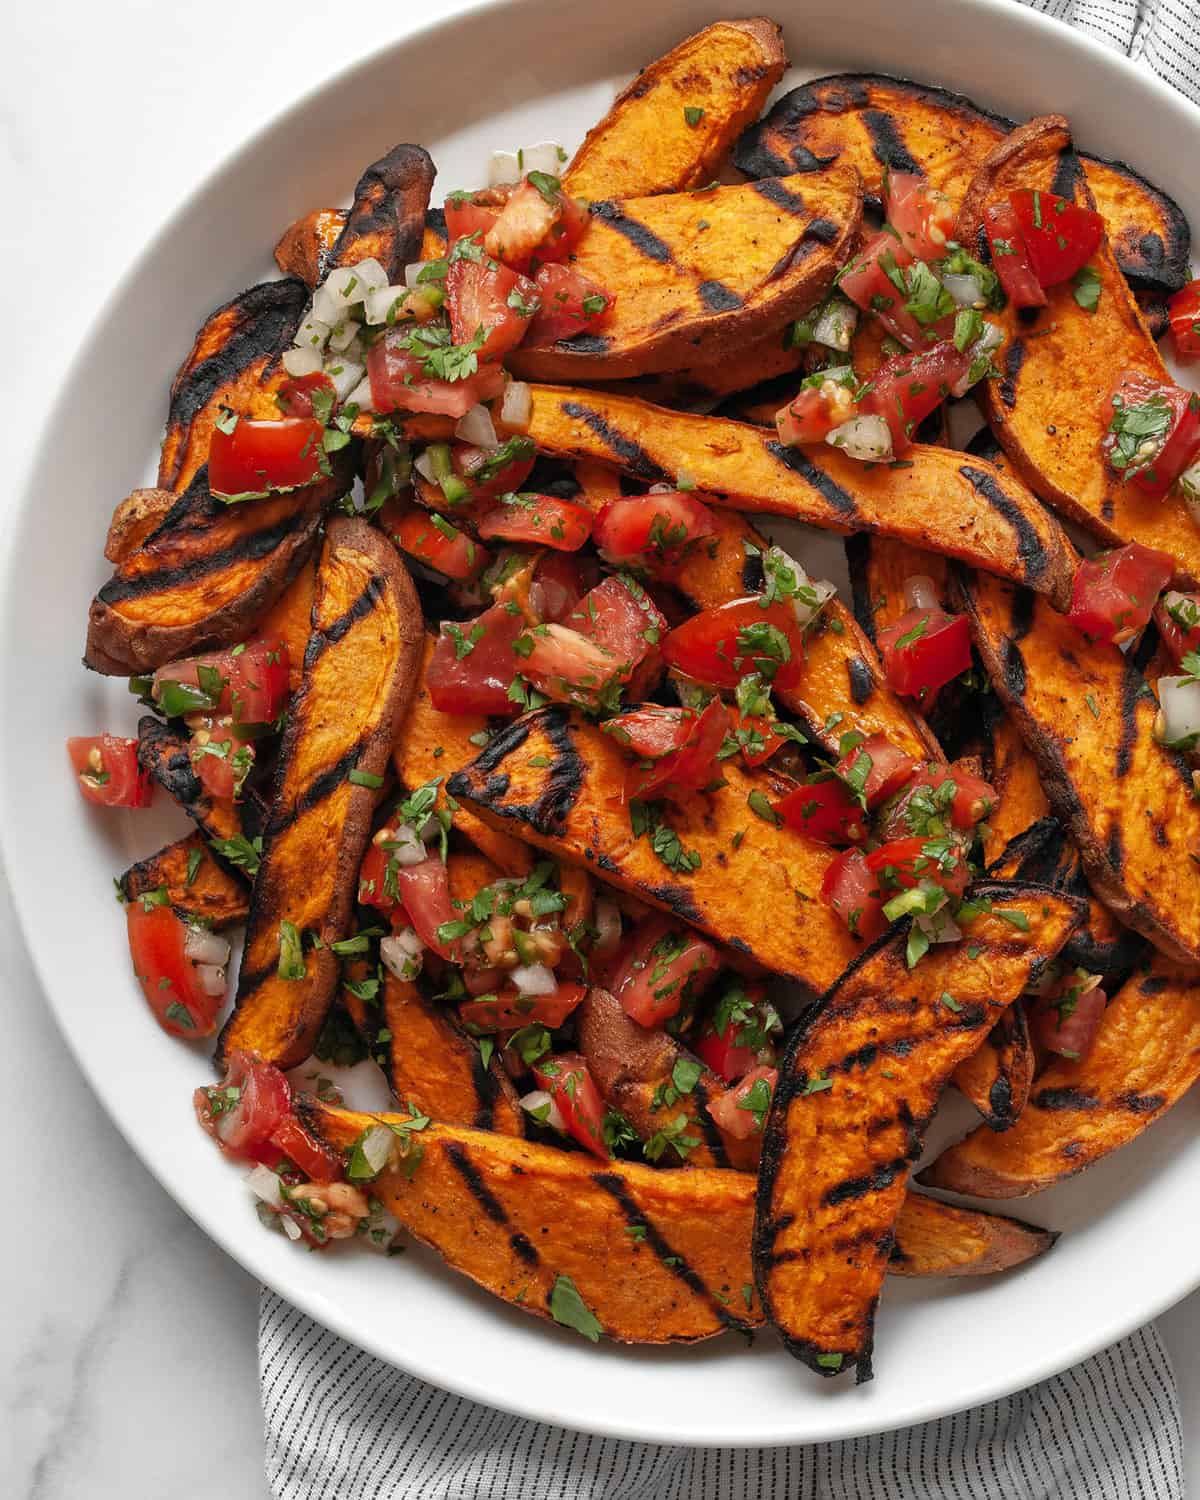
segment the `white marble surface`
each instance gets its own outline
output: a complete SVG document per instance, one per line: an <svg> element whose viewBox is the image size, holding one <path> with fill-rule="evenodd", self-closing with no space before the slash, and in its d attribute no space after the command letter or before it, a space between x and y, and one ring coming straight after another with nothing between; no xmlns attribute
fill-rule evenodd
<svg viewBox="0 0 1200 1500"><path fill-rule="evenodd" d="M8 1223L0 1244L0 1491L16 1500L114 1500L132 1495L160 1500L201 1500L217 1492L244 1500L266 1498L255 1360L256 1286L215 1248L132 1159L65 1053L13 926L6 885L0 875L0 989L5 1011L4 1102L13 1128L5 1173ZM0 128L1 313L8 355L0 370L8 458L34 435L38 399L73 351L73 330L85 325L130 255L171 209L178 194L296 94L354 57L365 39L400 33L415 19L461 8L453 0L333 9L314 0L292 0L286 7L240 6L234 13L151 0L43 0L8 12ZM1197 1295L1161 1321L1179 1371L1186 1435L1200 1438L1200 1303ZM1189 1442L1189 1470L1200 1480L1200 1442ZM1114 1293L1136 1268L1114 1267ZM12 496L0 492L0 522Z"/></svg>

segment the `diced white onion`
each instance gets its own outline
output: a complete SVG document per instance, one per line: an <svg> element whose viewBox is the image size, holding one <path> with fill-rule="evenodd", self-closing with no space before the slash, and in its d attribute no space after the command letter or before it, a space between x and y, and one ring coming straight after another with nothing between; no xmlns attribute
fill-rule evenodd
<svg viewBox="0 0 1200 1500"><path fill-rule="evenodd" d="M361 325L354 320L346 317L342 322L333 328L328 343L328 348L333 351L339 353L346 351L358 338Z"/></svg>
<svg viewBox="0 0 1200 1500"><path fill-rule="evenodd" d="M410 866L422 863L426 857L425 845L413 826L407 822L397 826L386 841L389 846L385 852L401 866ZM435 819L429 819L437 831L438 826Z"/></svg>
<svg viewBox="0 0 1200 1500"><path fill-rule="evenodd" d="M905 579L903 585L903 596L906 609L940 609L940 602L933 579L926 575L914 575Z"/></svg>
<svg viewBox="0 0 1200 1500"><path fill-rule="evenodd" d="M398 1219L385 1208L381 1207L372 1212L366 1223L366 1228L356 1237L371 1249L386 1253L394 1242L401 1226Z"/></svg>
<svg viewBox="0 0 1200 1500"><path fill-rule="evenodd" d="M559 1131L565 1131L565 1122L551 1094L543 1090L534 1090L521 1097L519 1102L522 1108L541 1122Z"/></svg>
<svg viewBox="0 0 1200 1500"><path fill-rule="evenodd" d="M455 426L454 433L457 438L474 446L484 448L495 448L499 442L489 409L482 404L477 404L467 411Z"/></svg>
<svg viewBox="0 0 1200 1500"><path fill-rule="evenodd" d="M314 348L293 347L283 353L282 362L287 373L294 378L298 378L321 371L323 362L320 353Z"/></svg>
<svg viewBox="0 0 1200 1500"><path fill-rule="evenodd" d="M378 1124L367 1129L359 1142L359 1149L366 1164L372 1174L376 1175L386 1167L391 1159L393 1146L396 1139L391 1130L385 1125Z"/></svg>
<svg viewBox="0 0 1200 1500"><path fill-rule="evenodd" d="M494 187L519 183L522 173L516 152L493 151L490 158L488 173L488 186Z"/></svg>
<svg viewBox="0 0 1200 1500"><path fill-rule="evenodd" d="M318 296L327 300L329 306L337 308L340 313L357 304L361 304L371 287L358 265L337 267L331 270L314 297L314 311L318 310L315 302Z"/></svg>
<svg viewBox="0 0 1200 1500"><path fill-rule="evenodd" d="M379 261L374 257L367 257L357 263L353 268L362 282L367 292L386 285L388 280L387 273Z"/></svg>
<svg viewBox="0 0 1200 1500"><path fill-rule="evenodd" d="M931 915L917 912L913 920L934 945L958 941L962 936L962 931L945 911L940 911Z"/></svg>
<svg viewBox="0 0 1200 1500"><path fill-rule="evenodd" d="M226 970L224 966L208 964L195 964L196 976L204 992L211 997L223 996L227 985Z"/></svg>
<svg viewBox="0 0 1200 1500"><path fill-rule="evenodd" d="M332 330L329 323L310 314L300 326L292 341L296 347L319 351L323 350Z"/></svg>
<svg viewBox="0 0 1200 1500"><path fill-rule="evenodd" d="M323 372L330 380L334 386L338 402L343 401L362 379L365 373L365 366L342 356L336 356L327 360Z"/></svg>
<svg viewBox="0 0 1200 1500"><path fill-rule="evenodd" d="M413 466L417 473L429 483L436 485L438 481L437 476L429 450L425 449L413 460Z"/></svg>
<svg viewBox="0 0 1200 1500"><path fill-rule="evenodd" d="M1200 503L1200 461L1196 461L1182 473L1178 481L1179 487L1195 520L1200 521L1200 515L1194 507Z"/></svg>
<svg viewBox="0 0 1200 1500"><path fill-rule="evenodd" d="M522 428L528 425L532 411L531 387L524 382L509 381L505 388L500 411L500 419L505 426Z"/></svg>
<svg viewBox="0 0 1200 1500"><path fill-rule="evenodd" d="M1159 678L1157 685L1160 708L1155 724L1155 736L1162 744L1174 744L1200 733L1200 683L1183 676L1166 676Z"/></svg>
<svg viewBox="0 0 1200 1500"><path fill-rule="evenodd" d="M231 954L231 947L228 941L206 928L196 925L189 925L186 933L184 947L185 956L194 963L223 967L228 964Z"/></svg>
<svg viewBox="0 0 1200 1500"><path fill-rule="evenodd" d="M302 1232L298 1224L287 1214L281 1215L281 1221L284 1231L288 1238L294 1242L302 1238Z"/></svg>
<svg viewBox="0 0 1200 1500"><path fill-rule="evenodd" d="M817 343L844 353L849 351L858 319L858 309L845 298L837 297L828 302L813 327L813 341Z"/></svg>
<svg viewBox="0 0 1200 1500"><path fill-rule="evenodd" d="M971 368L980 358L989 354L1003 342L1004 336L1002 329L997 324L985 321L980 336L966 351L971 363L962 377L951 385L950 394L957 398L963 397L976 381L971 379Z"/></svg>
<svg viewBox="0 0 1200 1500"><path fill-rule="evenodd" d="M404 272L405 284L405 289L415 289L420 283L420 277L427 264L424 260L406 264Z"/></svg>
<svg viewBox="0 0 1200 1500"><path fill-rule="evenodd" d="M388 323L394 307L408 296L409 287L392 284L387 284L368 293L365 303L366 321L373 325L383 325Z"/></svg>
<svg viewBox="0 0 1200 1500"><path fill-rule="evenodd" d="M986 302L981 284L975 275L967 273L945 273L940 278L943 286L958 305L962 307L983 307Z"/></svg>
<svg viewBox="0 0 1200 1500"><path fill-rule="evenodd" d="M648 493L654 494L661 493L674 493L677 487L667 482L659 482L650 486Z"/></svg>
<svg viewBox="0 0 1200 1500"><path fill-rule="evenodd" d="M620 910L614 902L605 898L597 898L594 906L593 921L596 931L592 952L594 956L602 957L614 953L619 945L622 934L622 926Z"/></svg>
<svg viewBox="0 0 1200 1500"><path fill-rule="evenodd" d="M280 1180L277 1174L266 1166L259 1164L247 1176L245 1181L256 1198L274 1207L278 1208L282 1206L282 1199L280 1189Z"/></svg>
<svg viewBox="0 0 1200 1500"><path fill-rule="evenodd" d="M553 971L545 964L529 964L515 967L511 973L513 983L522 995L533 996L542 996L554 993L557 988L557 982Z"/></svg>
<svg viewBox="0 0 1200 1500"><path fill-rule="evenodd" d="M403 981L411 981L419 975L423 966L423 945L413 930L409 929L383 938L380 944L380 958L385 968L395 977Z"/></svg>
<svg viewBox="0 0 1200 1500"><path fill-rule="evenodd" d="M358 385L351 391L346 399L345 405L355 404L362 411L369 412L374 410L371 386L369 377L365 376Z"/></svg>
<svg viewBox="0 0 1200 1500"><path fill-rule="evenodd" d="M891 432L885 419L877 414L864 414L852 418L827 434L826 442L857 460L867 462L879 462L891 459L893 452Z"/></svg>
<svg viewBox="0 0 1200 1500"><path fill-rule="evenodd" d="M541 142L523 148L518 152L492 151L489 162L489 186L493 187L518 183L528 172L539 171L554 176L560 176L565 156L557 142Z"/></svg>
<svg viewBox="0 0 1200 1500"><path fill-rule="evenodd" d="M790 600L800 629L806 628L829 600L836 594L836 587L829 581L811 579L802 565L780 547L773 544L768 555L777 563L788 569L794 575L796 590Z"/></svg>

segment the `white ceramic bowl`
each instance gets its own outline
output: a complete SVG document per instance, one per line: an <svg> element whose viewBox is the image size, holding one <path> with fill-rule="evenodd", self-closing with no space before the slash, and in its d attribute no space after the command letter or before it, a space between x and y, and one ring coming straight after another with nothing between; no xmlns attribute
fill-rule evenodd
<svg viewBox="0 0 1200 1500"><path fill-rule="evenodd" d="M420 1250L390 1262L361 1253L309 1256L260 1229L238 1172L225 1163L193 1123L190 1091L210 1076L208 1058L158 1031L137 994L109 878L177 826L177 813L107 813L87 808L71 789L62 742L69 733L132 727L136 713L124 688L79 668L88 599L107 574L100 552L111 505L151 473L170 377L205 312L271 270L270 246L299 212L347 197L360 168L398 140L420 140L434 151L443 190L483 181L489 149L549 138L573 146L611 100L613 84L718 13L706 0L608 0L600 6L532 0L486 6L380 51L299 103L198 188L132 266L85 339L47 424L7 548L0 730L0 830L21 923L46 993L79 1064L132 1147L199 1225L252 1272L325 1324L401 1367L496 1406L599 1433L686 1443L770 1444L844 1437L934 1417L1027 1386L1116 1339L1200 1283L1197 1100L1190 1098L1134 1146L1060 1189L1017 1207L1066 1234L1051 1254L1018 1272L978 1282L888 1283L879 1319L876 1381L861 1389L816 1380L764 1334L748 1352L734 1337L683 1350L598 1347L495 1302ZM1087 148L1128 159L1176 196L1199 225L1200 118L1181 98L1101 47L1007 0L818 0L776 6L801 77L842 67L881 70L943 84L1017 117L1054 109L1068 114Z"/></svg>

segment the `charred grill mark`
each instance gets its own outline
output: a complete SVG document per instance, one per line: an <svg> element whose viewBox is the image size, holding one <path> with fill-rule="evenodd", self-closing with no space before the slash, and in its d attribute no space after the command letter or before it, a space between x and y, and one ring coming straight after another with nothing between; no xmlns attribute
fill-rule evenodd
<svg viewBox="0 0 1200 1500"><path fill-rule="evenodd" d="M1072 1110L1089 1111L1099 1107L1099 1101L1096 1096L1071 1087L1044 1089L1035 1094L1032 1101L1035 1107L1050 1112L1056 1112Z"/></svg>
<svg viewBox="0 0 1200 1500"><path fill-rule="evenodd" d="M894 171L924 175L922 165L910 152L903 138L901 128L892 114L884 110L864 109L860 117L870 136L873 153L879 162Z"/></svg>
<svg viewBox="0 0 1200 1500"><path fill-rule="evenodd" d="M905 1157L900 1157L891 1162L878 1164L869 1175L847 1179L826 1191L821 1200L822 1206L832 1207L864 1197L871 1193L882 1191L893 1185L899 1175L907 1170L909 1160Z"/></svg>
<svg viewBox="0 0 1200 1500"><path fill-rule="evenodd" d="M976 493L1012 527L1017 536L1018 552L1026 577L1032 580L1041 577L1046 571L1048 560L1040 538L1032 524L1016 503L1004 491L991 474L970 465L961 465L959 473L967 479Z"/></svg>
<svg viewBox="0 0 1200 1500"><path fill-rule="evenodd" d="M1006 639L1001 643L1000 654L1001 670L1007 690L1016 698L1023 698L1026 691L1027 677L1024 659L1016 642Z"/></svg>
<svg viewBox="0 0 1200 1500"><path fill-rule="evenodd" d="M482 801L489 804L499 800L507 795L511 784L511 776L506 773L498 773L487 778L480 795Z"/></svg>
<svg viewBox="0 0 1200 1500"><path fill-rule="evenodd" d="M818 247L829 242L828 230L832 226L834 239L838 231L836 225L831 226L831 221L822 219L814 221L772 267L765 279L770 284L792 271L795 267L815 253Z"/></svg>
<svg viewBox="0 0 1200 1500"><path fill-rule="evenodd" d="M701 1129L705 1142L709 1148L715 1165L721 1167L729 1167L729 1161L722 1137L709 1112L710 1095L701 1077L694 1086L692 1093L696 1103L696 1119Z"/></svg>
<svg viewBox="0 0 1200 1500"><path fill-rule="evenodd" d="M598 355L607 353L611 346L611 341L604 335L581 332L555 342L555 347L562 350L589 355Z"/></svg>
<svg viewBox="0 0 1200 1500"><path fill-rule="evenodd" d="M876 685L873 673L867 662L861 657L856 655L848 659L847 666L852 701L859 706L865 705L873 695Z"/></svg>
<svg viewBox="0 0 1200 1500"><path fill-rule="evenodd" d="M1014 594L1012 602L1010 638L1018 642L1024 639L1032 629L1034 613L1035 597L1032 591L1021 589Z"/></svg>
<svg viewBox="0 0 1200 1500"><path fill-rule="evenodd" d="M1078 156L1072 146L1068 145L1060 149L1050 188L1050 192L1058 196L1074 201L1083 182L1083 168Z"/></svg>
<svg viewBox="0 0 1200 1500"><path fill-rule="evenodd" d="M989 1108L994 1119L998 1121L1008 1121L1013 1113L1013 1096L1010 1080L1001 1073L994 1081L989 1091Z"/></svg>
<svg viewBox="0 0 1200 1500"><path fill-rule="evenodd" d="M484 1065L481 1053L475 1048L471 1048L472 1084L476 1098L477 1106L472 1122L475 1129L491 1130L494 1124L495 1104L498 1090L495 1081L488 1067Z"/></svg>
<svg viewBox="0 0 1200 1500"><path fill-rule="evenodd" d="M623 236L645 257L657 263L666 264L673 262L671 247L647 226L626 214L619 203L610 200L591 204L591 212Z"/></svg>
<svg viewBox="0 0 1200 1500"><path fill-rule="evenodd" d="M813 220L806 229L804 236L806 240L814 240L820 244L829 245L835 243L841 232L839 225L833 221L819 216Z"/></svg>
<svg viewBox="0 0 1200 1500"><path fill-rule="evenodd" d="M754 553L744 551L741 576L743 588L749 593L757 594L764 591L766 584L766 578L761 548Z"/></svg>
<svg viewBox="0 0 1200 1500"><path fill-rule="evenodd" d="M555 832L564 825L582 790L585 771L583 759L575 747L570 733L568 713L565 708L549 708L543 711L541 726L554 752L554 761L547 774L545 790L528 811L528 820L533 828L544 834Z"/></svg>
<svg viewBox="0 0 1200 1500"><path fill-rule="evenodd" d="M848 519L857 515L857 507L852 496L816 465L799 448L787 447L772 440L765 443L766 450L779 462L800 475L815 488L838 515Z"/></svg>
<svg viewBox="0 0 1200 1500"><path fill-rule="evenodd" d="M384 596L385 588L383 579L378 575L373 575L358 596L345 612L324 629L313 631L305 651L304 665L306 669L311 669L327 647L340 643L355 624L366 618Z"/></svg>
<svg viewBox="0 0 1200 1500"><path fill-rule="evenodd" d="M595 435L606 444L617 459L627 468L640 477L653 482L663 481L671 477L645 451L641 446L614 429L598 412L577 401L564 401L561 406L563 413L570 418L584 422Z"/></svg>
<svg viewBox="0 0 1200 1500"><path fill-rule="evenodd" d="M858 533L845 538L844 545L850 578L852 609L857 622L872 644L876 644L876 628L874 604L871 597L870 560L872 542L868 534Z"/></svg>
<svg viewBox="0 0 1200 1500"><path fill-rule="evenodd" d="M510 1236L510 1245L516 1255L523 1263L532 1268L540 1265L540 1258L537 1251L524 1233L517 1231Z"/></svg>
<svg viewBox="0 0 1200 1500"><path fill-rule="evenodd" d="M444 239L447 238L448 233L444 208L429 207L425 210L424 219L425 226Z"/></svg>
<svg viewBox="0 0 1200 1500"><path fill-rule="evenodd" d="M755 190L775 207L792 216L800 216L806 211L804 197L788 188L776 178L767 177L756 181L753 185ZM785 173L787 164L781 164Z"/></svg>
<svg viewBox="0 0 1200 1500"><path fill-rule="evenodd" d="M649 898L662 904L682 920L698 925L703 925L703 916L696 906L688 890L680 886L667 885L651 886L644 887L644 892Z"/></svg>
<svg viewBox="0 0 1200 1500"><path fill-rule="evenodd" d="M444 1154L462 1178L468 1189L490 1220L500 1226L506 1226L509 1222L506 1210L484 1182L465 1146L456 1141L443 1142Z"/></svg>
<svg viewBox="0 0 1200 1500"><path fill-rule="evenodd" d="M1138 733L1137 713L1138 705L1144 695L1152 694L1143 676L1127 658L1123 657L1120 690L1120 730L1115 765L1115 774L1118 779L1123 778L1131 769Z"/></svg>
<svg viewBox="0 0 1200 1500"><path fill-rule="evenodd" d="M528 738L531 726L528 719L522 719L507 726L494 736L472 763L471 770L475 775L487 775L497 770L506 758L524 745ZM466 771L460 771L453 776L447 789L453 795L469 796L471 788L471 778Z"/></svg>
<svg viewBox="0 0 1200 1500"><path fill-rule="evenodd" d="M706 280L698 286L698 295L708 310L715 313L734 311L743 305L743 300L738 294L718 280Z"/></svg>
<svg viewBox="0 0 1200 1500"><path fill-rule="evenodd" d="M1003 376L999 384L999 391L1002 402L1010 409L1015 408L1017 397L1017 385L1026 355L1026 344L1020 337L1013 339L1005 353L1004 360Z"/></svg>
<svg viewBox="0 0 1200 1500"><path fill-rule="evenodd" d="M592 1181L614 1199L629 1226L643 1226L645 1233L642 1241L677 1278L694 1294L709 1303L720 1322L727 1327L745 1330L749 1324L732 1314L707 1286L703 1280L670 1245L642 1211L627 1191L625 1181L618 1173L602 1172L592 1173Z"/></svg>
<svg viewBox="0 0 1200 1500"><path fill-rule="evenodd" d="M356 764L369 738L369 734L354 743L338 760L310 782L288 807L281 807L277 801L268 820L266 834L272 838L287 829L304 813L310 810L334 792L348 776Z"/></svg>
<svg viewBox="0 0 1200 1500"><path fill-rule="evenodd" d="M1122 871L1124 862L1122 830L1119 823L1114 823L1109 832L1106 842L1106 859L1112 870L1118 874Z"/></svg>

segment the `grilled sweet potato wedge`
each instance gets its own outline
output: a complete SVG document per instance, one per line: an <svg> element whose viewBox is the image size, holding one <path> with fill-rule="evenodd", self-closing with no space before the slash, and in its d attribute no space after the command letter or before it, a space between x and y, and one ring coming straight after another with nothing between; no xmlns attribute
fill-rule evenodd
<svg viewBox="0 0 1200 1500"><path fill-rule="evenodd" d="M674 481L682 470L716 503L742 512L778 514L838 532L873 531L961 559L1045 593L1058 605L1067 601L1074 569L1074 552L1061 529L1022 484L982 461L950 450L914 445L907 466L865 466L828 447L815 450L783 447L768 431L740 422L681 413L610 393L533 385L531 418L525 430L541 451L567 459L605 462L647 482Z"/></svg>
<svg viewBox="0 0 1200 1500"><path fill-rule="evenodd" d="M1109 1003L1091 1051L1079 1061L1055 1057L1037 1080L1025 1111L1012 1130L999 1135L981 1127L947 1150L919 1175L922 1183L983 1198L1011 1198L1031 1195L1075 1174L1134 1139L1176 1102L1200 1077L1200 972L1180 970L1156 955L1148 971L1133 975Z"/></svg>
<svg viewBox="0 0 1200 1500"><path fill-rule="evenodd" d="M140 488L133 491L115 507L105 542L104 557L116 565L136 551L165 518L176 502L177 496L170 490L154 488Z"/></svg>
<svg viewBox="0 0 1200 1500"><path fill-rule="evenodd" d="M266 820L266 809L257 792L248 787L242 800L234 804L213 800L192 768L186 739L154 716L145 715L138 721L138 764L166 790L209 840L225 841L244 834L252 838L262 831Z"/></svg>
<svg viewBox="0 0 1200 1500"><path fill-rule="evenodd" d="M138 674L197 651L230 644L245 638L283 592L312 549L325 508L349 486L353 473L348 462L334 462L334 476L291 492L229 507L209 494L206 469L201 469L158 527L118 565L112 578L100 590L90 606L85 663L95 671L113 675Z"/></svg>
<svg viewBox="0 0 1200 1500"><path fill-rule="evenodd" d="M758 114L787 65L780 27L768 18L716 22L686 39L642 70L618 96L606 115L591 129L563 174L563 185L571 195L593 200L677 192L710 183L731 145Z"/></svg>
<svg viewBox="0 0 1200 1500"><path fill-rule="evenodd" d="M204 837L197 832L173 843L128 868L119 879L121 894L129 903L146 893L166 888L170 905L186 921L200 921L217 931L244 921L248 910L248 890L245 882L231 873L215 858Z"/></svg>
<svg viewBox="0 0 1200 1500"><path fill-rule="evenodd" d="M940 599L945 600L949 587L949 565L945 556L923 550L895 538L861 534L847 538L845 543L855 618L872 643L877 643L879 631L898 620L908 609L902 588L906 580L917 575L930 578Z"/></svg>
<svg viewBox="0 0 1200 1500"><path fill-rule="evenodd" d="M509 358L509 366L523 377L550 380L620 378L685 368L777 331L819 301L849 254L861 221L861 193L856 172L833 171L817 179L783 178L681 194L606 200L592 204L592 219L572 258L579 270L617 295L602 332L578 334L545 346L519 345Z"/></svg>
<svg viewBox="0 0 1200 1500"><path fill-rule="evenodd" d="M1080 853L1091 886L1122 923L1141 933L1167 955L1183 962L1200 962L1200 867L1192 856L1200 852L1200 807L1193 797L1190 768L1182 757L1159 746L1152 735L1158 703L1135 664L1115 647L1087 643L1077 629L1031 594L990 578L962 574L957 581L961 600L971 617L975 644L996 691L1037 762L1043 787L1056 817Z"/></svg>
<svg viewBox="0 0 1200 1500"><path fill-rule="evenodd" d="M968 927L968 942L932 949L910 973L905 964L906 931L903 927L879 939L794 1026L767 1121L759 1179L754 1246L755 1279L764 1308L792 1354L827 1376L855 1365L858 1381L870 1378L875 1309L910 1171L941 1090L956 1066L978 1046L1001 1012L1045 970L1080 917L1077 904L1042 887L984 882L973 888L975 897L989 906Z"/></svg>
<svg viewBox="0 0 1200 1500"><path fill-rule="evenodd" d="M911 1190L905 1197L895 1228L895 1238L887 1268L889 1275L906 1277L979 1275L1000 1272L1027 1262L1051 1248L1058 1238L1057 1233L1011 1218L956 1207Z"/></svg>
<svg viewBox="0 0 1200 1500"><path fill-rule="evenodd" d="M1001 857L1012 841L1050 813L1050 805L1042 785L1039 768L1012 719L1003 713L992 728L988 778L998 795L997 806L987 820L987 831L983 838L983 854L986 867Z"/></svg>
<svg viewBox="0 0 1200 1500"><path fill-rule="evenodd" d="M1036 1060L1025 1011L1019 1003L1008 1008L976 1052L959 1063L952 1075L952 1082L980 1113L989 1127L997 1131L1009 1129L1020 1116L1028 1099L1033 1082Z"/></svg>
<svg viewBox="0 0 1200 1500"><path fill-rule="evenodd" d="M606 1102L623 1113L644 1142L683 1115L688 1124L682 1135L696 1143L682 1152L667 1144L660 1157L663 1167L680 1165L726 1167L753 1172L756 1167L762 1139L753 1136L741 1141L720 1131L708 1108L709 1098L723 1090L723 1082L705 1067L691 1090L684 1092L673 1086L673 1071L680 1057L690 1057L682 1045L661 1029L648 1029L633 1021L610 991L593 986L577 1012L580 1047L596 1085ZM670 1088L673 1102L667 1105L663 1093Z"/></svg>
<svg viewBox="0 0 1200 1500"><path fill-rule="evenodd" d="M348 216L345 210L324 208L314 210L290 224L276 244L273 254L277 265L284 275L297 278L311 291L324 279L332 265L332 251L343 231Z"/></svg>
<svg viewBox="0 0 1200 1500"><path fill-rule="evenodd" d="M274 796L252 900L234 1010L217 1044L219 1060L240 1047L287 1068L308 1056L338 985L338 959L328 946L346 936L373 811L394 738L415 684L423 635L420 606L408 574L391 544L364 521L339 518L329 524L319 569L313 623L301 686L290 706L279 757ZM305 932L319 936L321 948L300 953ZM295 937L286 951L289 922Z"/></svg>
<svg viewBox="0 0 1200 1500"><path fill-rule="evenodd" d="M527 714L500 732L472 764L450 778L447 791L494 825L517 830L531 842L703 930L746 957L817 990L826 988L856 953L856 942L818 893L833 851L758 817L747 800L755 791L770 799L793 784L769 773L748 774L728 760L722 770L728 785L709 796L690 798L687 807L663 812L664 825L675 831L685 853L700 857L694 869L669 868L650 847L651 831L635 838L623 796L626 762L614 740L581 716L552 705ZM754 891L753 903L736 899L738 891Z"/></svg>
<svg viewBox="0 0 1200 1500"><path fill-rule="evenodd" d="M352 265L365 258L376 258L393 284L402 280L405 266L418 258L425 224L425 215L436 169L427 151L421 146L401 143L365 170L355 188L354 200L342 228L329 253L329 266Z"/></svg>
<svg viewBox="0 0 1200 1500"><path fill-rule="evenodd" d="M919 173L958 204L983 160L1016 126L1015 122L982 110L960 94L884 75L851 73L826 76L800 86L777 100L768 115L745 133L734 150L735 165L752 177L821 170L831 163L853 164L860 171L871 207L880 207L883 169ZM1190 230L1176 202L1125 164L1082 154L1083 169L1124 275L1162 291L1175 291L1189 279Z"/></svg>
<svg viewBox="0 0 1200 1500"><path fill-rule="evenodd" d="M1170 378L1108 245L1103 243L1091 261L1102 286L1094 312L1078 306L1071 282L1047 290L1047 306L1025 315L1009 308L997 318L1007 338L993 356L1002 378L984 382L981 396L986 416L1018 475L1047 502L1106 542L1118 544L1135 540L1172 556L1180 583L1200 579L1200 531L1179 498L1156 499L1118 479L1103 460L1100 445L1112 414L1107 401L1123 372L1134 371L1161 380ZM967 193L958 221L958 238L977 247L986 204L1020 186L1053 190L1091 206L1086 181L1069 169L1073 159L1068 123L1060 116L1046 116L1016 130L985 160Z"/></svg>
<svg viewBox="0 0 1200 1500"><path fill-rule="evenodd" d="M307 290L300 280L286 279L253 286L211 313L197 334L192 347L172 381L166 430L161 448L157 486L178 493L186 489L207 459L214 422L222 405L242 412L268 369L290 345L308 300Z"/></svg>
<svg viewBox="0 0 1200 1500"><path fill-rule="evenodd" d="M260 634L270 640L281 640L288 649L290 687L293 692L297 690L302 679L304 657L312 627L312 612L316 588L316 557L311 557L305 561L289 584L261 618L257 627Z"/></svg>

